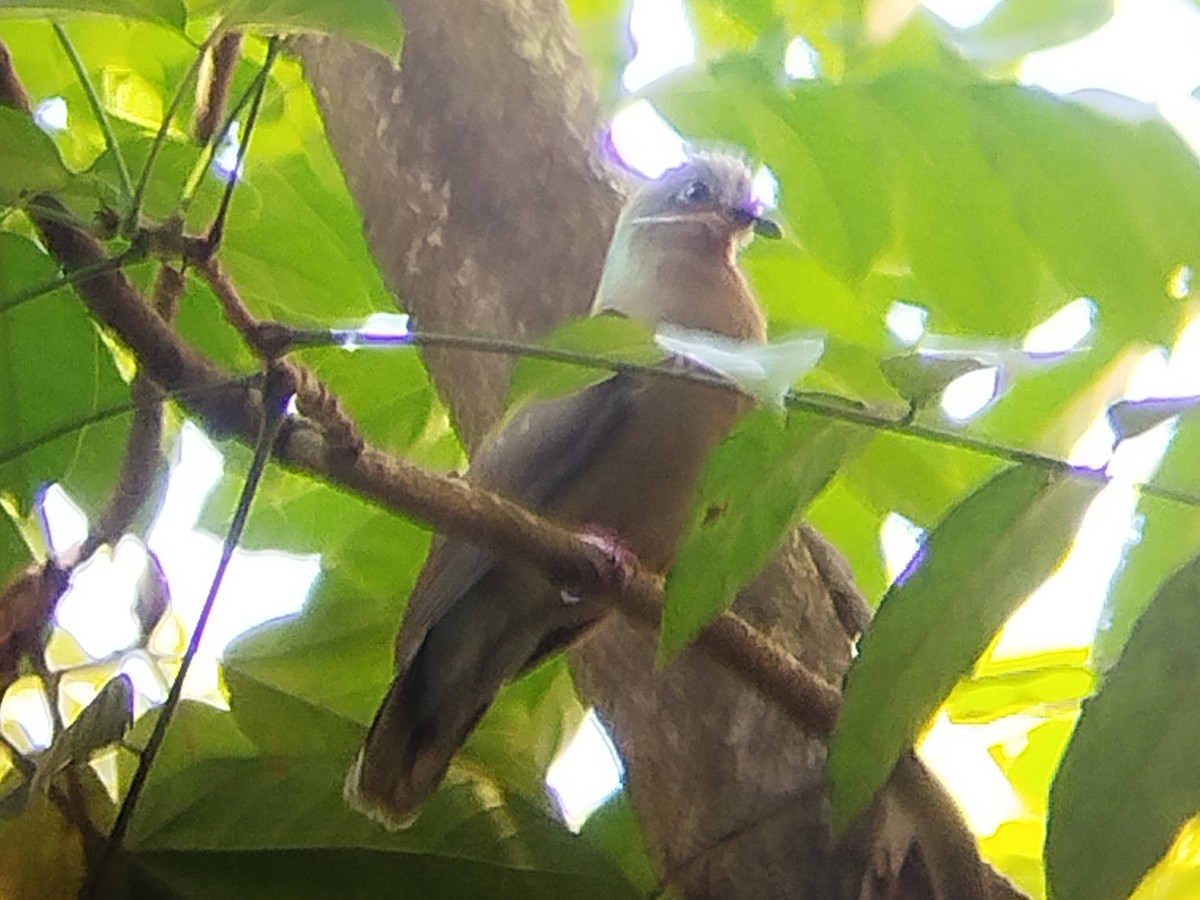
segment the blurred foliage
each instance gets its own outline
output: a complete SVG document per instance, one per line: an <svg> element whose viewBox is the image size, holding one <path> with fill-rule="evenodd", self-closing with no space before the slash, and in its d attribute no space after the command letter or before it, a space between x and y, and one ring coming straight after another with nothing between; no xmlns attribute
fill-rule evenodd
<svg viewBox="0 0 1200 900"><path fill-rule="evenodd" d="M924 12L863 0L690 0L685 10L697 38L697 61L643 93L689 139L742 146L777 175L789 240L752 246L743 260L777 335L820 330L827 352L803 386L902 415L911 400L917 423L958 437L1062 457L1124 392L1133 363L1152 347L1170 347L1196 310L1193 298L1171 288L1182 270L1200 268L1200 166L1162 120L1128 122L1013 82L1022 55L1088 34L1112 15L1110 0L1003 0L979 26L958 30ZM1036 897L1047 893L1041 853L1046 834L1051 894L1076 898L1124 895L1154 866L1135 896L1195 897L1200 877L1194 727L1198 509L1151 495L1140 500L1140 533L1114 578L1096 645L1001 661L988 648L1005 617L1057 564L1099 482L1003 463L964 446L793 413L786 421L764 412L749 419L707 470L692 534L670 579L664 646L676 651L758 570L778 533L804 511L848 556L868 597L884 605L851 675L831 769L842 822L863 802L942 704L951 720L1016 733L991 748L1022 811L982 842L988 857ZM547 766L583 717L564 662L555 658L503 692L413 829L388 834L344 807L340 780L392 670L391 634L429 543L425 531L306 476L269 469L244 538L245 546L321 554L322 573L301 616L259 625L224 652L221 709L185 701L150 778L130 836L135 888L197 896L375 896L403 883L417 896L645 896L656 877L625 797L615 797L574 837L559 822L541 783ZM387 0L340 3L311 0L19 0L0 7L0 34L35 105L61 97L68 125L44 133L15 111L0 108L0 503L14 526L0 524L1 580L29 565L40 489L54 480L93 516L114 484L129 423L128 358L61 284L24 211L36 191L55 190L81 219L128 208L116 158L88 101L98 101L136 182L172 102L179 104L146 183L142 214L205 229L225 187L186 131L195 107L189 73L217 20L251 30L231 85L235 100L254 86L270 33L333 32L398 56L404 31ZM303 326L347 326L395 305L374 262L299 64L285 56L272 69L219 257L254 313ZM321 349L302 355L376 444L428 466L459 469L465 461L447 414L415 353ZM919 367L885 322L897 299L924 309L930 334L1016 351L1031 328L1082 295L1098 310L1084 350L1057 363L1004 372L997 398L965 424L947 420L936 402L945 382L969 365ZM0 754L0 894L70 893L83 877L83 833L17 771L24 759ZM612 109L625 101L619 78L634 49L621 7L597 0L568 0L602 96ZM233 375L254 372L255 360L226 322L209 287L189 274L175 326L186 340ZM66 760L93 820L107 827L134 768L132 753L108 747L94 769L75 766L79 742L60 726L49 758ZM881 524L894 511L929 531L920 567L889 589L878 542ZM550 345L644 361L655 354L645 333L595 324L563 330ZM1196 495L1199 416L1183 408L1155 483ZM575 389L596 373L527 360L517 367L516 399ZM49 640L65 684L104 684L119 660L92 661L61 628ZM202 518L206 528L223 530L251 457L246 447L223 445L227 469ZM150 656L171 677L181 645L178 610L130 655ZM793 80L783 66L794 39L813 52L819 77ZM85 66L90 88L74 72L46 14L59 19ZM144 744L155 715L139 695L127 744ZM23 753L33 742L6 711L4 737ZM63 689L55 698L71 718L88 705ZM154 267L140 262L126 271L145 290ZM42 695L40 677L23 669L19 689Z"/></svg>

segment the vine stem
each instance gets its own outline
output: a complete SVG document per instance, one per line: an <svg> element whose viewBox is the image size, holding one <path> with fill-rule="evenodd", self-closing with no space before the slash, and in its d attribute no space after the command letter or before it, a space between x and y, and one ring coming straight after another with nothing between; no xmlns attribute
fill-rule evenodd
<svg viewBox="0 0 1200 900"><path fill-rule="evenodd" d="M269 373L264 399L264 415L260 426L254 457L229 529L223 543L221 556L197 622L152 732L142 753L105 845L104 852L90 876L90 887L84 894L91 898L99 898L107 876L121 847L154 761L163 744L168 727L181 700L184 683L198 650L225 574L244 529L251 505L285 416L284 412L286 400L291 393L291 382L276 368Z"/></svg>
<svg viewBox="0 0 1200 900"><path fill-rule="evenodd" d="M0 453L0 465L4 465L21 456L67 435L118 416L130 413L144 406L145 402L133 401L124 401L96 411L46 432L27 442L15 445ZM162 392L151 402L155 403L169 399L185 400L189 397L202 395L207 392L248 386L260 376L256 374L209 386L179 388L174 390Z"/></svg>
<svg viewBox="0 0 1200 900"><path fill-rule="evenodd" d="M114 133L108 116L83 62L62 24L56 21L52 24L56 35L74 69L103 134L108 148L112 152L117 168L121 186L122 200L128 201L134 193L130 172Z"/></svg>
<svg viewBox="0 0 1200 900"><path fill-rule="evenodd" d="M292 347L370 345L431 346L527 357L621 373L684 379L737 390L729 379L708 370L629 362L581 352L532 344L512 339L485 336L416 331L406 334L373 339L351 330L294 330L290 335ZM784 407L971 452L1008 462L1068 473L1075 477L1111 483L1112 479L1105 470L1076 466L1054 455L1013 447L915 422L909 407L898 413L873 409L854 399L827 393L789 391L784 398ZM1143 495L1200 509L1200 496L1147 482L1136 482L1129 485Z"/></svg>
<svg viewBox="0 0 1200 900"><path fill-rule="evenodd" d="M141 207L152 171L163 146L171 124L181 105L186 93L197 76L208 51L225 31L224 22L218 24L199 47L198 52L183 77L164 114L162 123L154 138L134 189L131 205L125 220L126 230L131 232L136 229Z"/></svg>
<svg viewBox="0 0 1200 900"><path fill-rule="evenodd" d="M216 154L216 149L224 139L230 128L255 93L262 90L262 86L269 74L270 70L265 64L256 75L254 79L229 110L219 127L213 133L196 164L190 173L183 189L180 204L179 215L181 219L185 219L197 192L205 172L208 168Z"/></svg>
<svg viewBox="0 0 1200 900"><path fill-rule="evenodd" d="M243 164L261 105L267 82L267 77L281 48L281 42L279 36L273 36L270 40L265 60L249 111L243 140L239 143L235 164L227 182L218 211L206 238L205 243L209 254L213 253L221 243L234 190L239 179Z"/></svg>
<svg viewBox="0 0 1200 900"><path fill-rule="evenodd" d="M17 292L9 297L0 307L0 312L5 312L60 288L99 274L132 265L147 260L144 252L139 248L130 248L121 254L97 264L72 270L38 285Z"/></svg>

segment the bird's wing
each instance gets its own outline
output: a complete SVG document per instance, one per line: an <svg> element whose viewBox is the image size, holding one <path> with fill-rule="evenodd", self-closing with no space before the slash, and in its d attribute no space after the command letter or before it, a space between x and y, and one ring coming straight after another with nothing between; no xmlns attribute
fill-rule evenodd
<svg viewBox="0 0 1200 900"><path fill-rule="evenodd" d="M575 394L530 404L516 413L506 426L481 448L473 462L467 479L538 511L585 471L618 434L628 417L638 385L634 377L618 374ZM491 569L500 557L492 550L461 540L438 536L413 590L396 644L396 659L400 670L406 666L430 629L439 621L451 605Z"/></svg>

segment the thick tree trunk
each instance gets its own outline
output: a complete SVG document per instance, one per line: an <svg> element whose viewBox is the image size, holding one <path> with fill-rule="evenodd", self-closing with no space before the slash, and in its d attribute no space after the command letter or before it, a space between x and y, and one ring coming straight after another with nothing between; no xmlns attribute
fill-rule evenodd
<svg viewBox="0 0 1200 900"><path fill-rule="evenodd" d="M602 116L592 77L576 46L571 21L559 0L400 0L408 36L399 68L371 52L330 39L307 39L299 45L335 147L365 220L370 245L399 301L425 328L534 336L588 308L621 198L597 160ZM697 650L688 650L665 671L654 670L654 637L614 615L572 653L580 690L609 723L626 765L630 797L649 845L669 883L695 898L785 898L936 897L919 861L908 866L900 884L875 874L909 855L908 839L886 845L878 808L856 839L835 850L828 835L823 740L805 733L765 698ZM739 602L738 611L835 684L849 663L851 645L803 532L797 530ZM494 357L447 351L429 355L430 370L469 444L474 445L500 411L509 364Z"/></svg>

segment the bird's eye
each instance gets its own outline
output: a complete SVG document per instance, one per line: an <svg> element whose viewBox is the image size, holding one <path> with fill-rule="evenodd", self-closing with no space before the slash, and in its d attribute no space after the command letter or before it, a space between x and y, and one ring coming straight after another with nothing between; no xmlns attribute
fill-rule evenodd
<svg viewBox="0 0 1200 900"><path fill-rule="evenodd" d="M711 191L709 187L706 183L697 180L689 183L682 189L679 195L679 199L684 203L691 204L703 203L711 199Z"/></svg>

